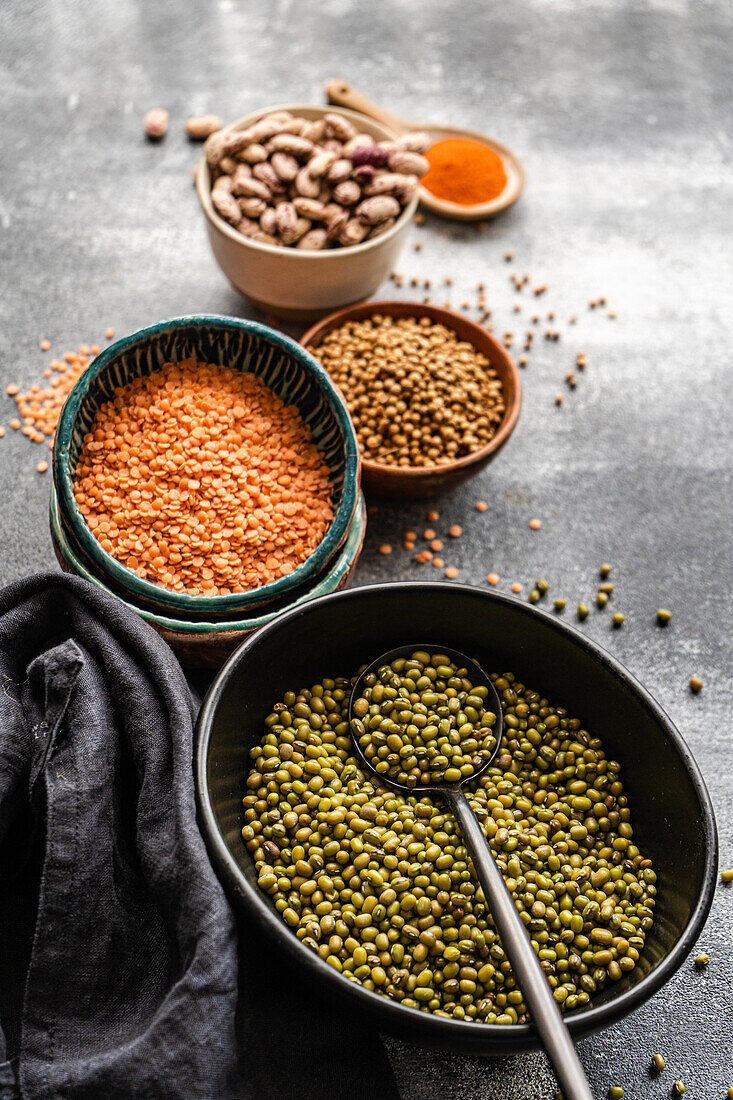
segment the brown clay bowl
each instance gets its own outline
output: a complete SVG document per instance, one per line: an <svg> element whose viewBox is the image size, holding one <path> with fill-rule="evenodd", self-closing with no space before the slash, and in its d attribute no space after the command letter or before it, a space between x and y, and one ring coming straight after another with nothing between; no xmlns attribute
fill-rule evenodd
<svg viewBox="0 0 733 1100"><path fill-rule="evenodd" d="M451 310L432 305L400 301L370 301L335 312L310 328L301 339L302 344L316 349L327 333L349 321L358 321L380 313L395 318L406 316L426 317L451 329L462 340L470 343L487 358L501 381L506 407L502 422L491 440L484 446L466 456L435 467L397 467L361 458L361 484L366 493L384 497L410 499L422 499L442 493L472 477L495 458L510 436L518 420L521 403L521 380L515 364L504 348L480 325Z"/></svg>

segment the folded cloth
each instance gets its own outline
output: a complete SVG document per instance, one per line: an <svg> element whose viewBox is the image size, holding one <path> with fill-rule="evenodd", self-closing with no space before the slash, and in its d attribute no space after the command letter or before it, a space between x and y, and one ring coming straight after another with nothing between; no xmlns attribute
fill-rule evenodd
<svg viewBox="0 0 733 1100"><path fill-rule="evenodd" d="M79 578L50 573L17 583L0 593L0 1100L154 1098L219 1099L229 1095L227 1083L236 1055L234 1024L237 992L236 940L232 916L197 829L191 761L194 703L175 657L154 631L118 601Z"/></svg>

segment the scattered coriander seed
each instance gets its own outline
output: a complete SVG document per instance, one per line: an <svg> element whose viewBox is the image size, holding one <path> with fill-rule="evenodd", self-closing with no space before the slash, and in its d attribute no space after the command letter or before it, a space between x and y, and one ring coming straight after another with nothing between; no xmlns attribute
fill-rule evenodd
<svg viewBox="0 0 733 1100"><path fill-rule="evenodd" d="M617 316L617 312L614 310L609 310L608 313L608 318L611 319L615 319Z"/></svg>
<svg viewBox="0 0 733 1100"><path fill-rule="evenodd" d="M696 676L692 676L689 681L689 686L691 691L696 694L702 690L703 684L702 680Z"/></svg>
<svg viewBox="0 0 733 1100"><path fill-rule="evenodd" d="M531 589L529 596L529 602L534 604L538 602L540 598L540 592L536 589Z"/></svg>
<svg viewBox="0 0 733 1100"><path fill-rule="evenodd" d="M599 591L597 594L596 599L597 606L600 608L604 608L608 602L608 594Z"/></svg>
<svg viewBox="0 0 733 1100"><path fill-rule="evenodd" d="M608 563L602 563L599 569L600 575L602 578L606 578L610 574L611 570L611 565Z"/></svg>
<svg viewBox="0 0 733 1100"><path fill-rule="evenodd" d="M414 244L414 251L418 252L422 249L422 245L419 241Z"/></svg>
<svg viewBox="0 0 733 1100"><path fill-rule="evenodd" d="M614 628L620 628L623 624L625 620L625 615L617 611L612 617L612 621Z"/></svg>
<svg viewBox="0 0 733 1100"><path fill-rule="evenodd" d="M666 1064L664 1059L662 1055L656 1052L652 1057L652 1067L658 1074L664 1070Z"/></svg>
<svg viewBox="0 0 733 1100"><path fill-rule="evenodd" d="M556 611L560 611L564 610L566 606L566 600L562 598L556 598L553 602Z"/></svg>
<svg viewBox="0 0 733 1100"><path fill-rule="evenodd" d="M723 884L728 884L733 883L733 869L727 869L721 872L721 880Z"/></svg>
<svg viewBox="0 0 733 1100"><path fill-rule="evenodd" d="M425 221L425 216L419 212L414 215L414 223L419 227L424 225Z"/></svg>
<svg viewBox="0 0 733 1100"><path fill-rule="evenodd" d="M567 384L570 389L575 389L577 385L577 381L573 372L566 372L565 379Z"/></svg>
<svg viewBox="0 0 733 1100"><path fill-rule="evenodd" d="M510 262L513 258L513 252L509 251L506 251L504 255L504 259L506 262Z"/></svg>
<svg viewBox="0 0 733 1100"><path fill-rule="evenodd" d="M535 582L535 587L542 595L546 594L549 590L549 584L544 578L540 578Z"/></svg>
<svg viewBox="0 0 733 1100"><path fill-rule="evenodd" d="M580 603L577 608L577 613L578 617L581 621L586 619L589 614L589 609L587 605L583 603Z"/></svg>
<svg viewBox="0 0 733 1100"><path fill-rule="evenodd" d="M682 1095L685 1091L685 1085L680 1079L674 1082L673 1088L673 1092L677 1095Z"/></svg>
<svg viewBox="0 0 733 1100"><path fill-rule="evenodd" d="M555 405L560 407L563 403L563 396L559 394L555 396Z"/></svg>
<svg viewBox="0 0 733 1100"><path fill-rule="evenodd" d="M665 609L659 609L656 614L657 623L662 626L666 626L669 622L671 620L672 614L669 610Z"/></svg>
<svg viewBox="0 0 733 1100"><path fill-rule="evenodd" d="M701 953L694 960L695 964L698 969L703 969L709 964L710 960L710 956L705 953Z"/></svg>
<svg viewBox="0 0 733 1100"><path fill-rule="evenodd" d="M527 356L523 355L519 357L519 365L522 367L526 367L528 360Z"/></svg>

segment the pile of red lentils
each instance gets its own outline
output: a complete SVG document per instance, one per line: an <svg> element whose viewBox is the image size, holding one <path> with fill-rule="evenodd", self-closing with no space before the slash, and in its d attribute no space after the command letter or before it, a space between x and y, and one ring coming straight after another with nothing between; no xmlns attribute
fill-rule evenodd
<svg viewBox="0 0 733 1100"><path fill-rule="evenodd" d="M212 596L243 592L288 575L313 553L332 522L332 488L328 469L296 407L287 407L256 375L192 360L166 364L159 370L119 388L111 400L102 405L82 446L75 474L75 495L80 511L103 549L141 577L176 592Z"/></svg>

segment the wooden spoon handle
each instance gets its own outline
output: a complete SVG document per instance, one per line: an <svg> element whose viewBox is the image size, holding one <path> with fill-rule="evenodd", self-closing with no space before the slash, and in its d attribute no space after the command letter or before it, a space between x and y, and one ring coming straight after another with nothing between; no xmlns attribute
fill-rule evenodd
<svg viewBox="0 0 733 1100"><path fill-rule="evenodd" d="M345 81L333 80L325 87L329 103L357 111L371 118L380 123L397 134L402 133L413 128L407 121L391 114L372 102Z"/></svg>

